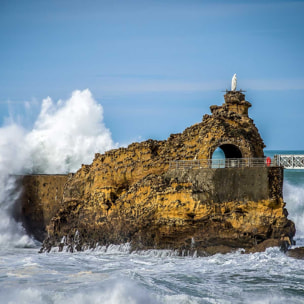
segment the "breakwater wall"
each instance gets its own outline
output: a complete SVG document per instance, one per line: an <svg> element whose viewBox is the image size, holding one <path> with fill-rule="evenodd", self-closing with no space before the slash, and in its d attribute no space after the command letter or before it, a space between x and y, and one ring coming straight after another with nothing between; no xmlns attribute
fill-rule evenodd
<svg viewBox="0 0 304 304"><path fill-rule="evenodd" d="M33 236L39 241L43 241L47 235L46 231L46 227L59 210L61 206L64 188L69 175L62 175L58 174L54 175L48 175L44 174L42 175L32 175L16 176L18 186L22 189L20 197L17 203L17 209L16 216L18 220L22 221L23 225L29 234Z"/></svg>
<svg viewBox="0 0 304 304"><path fill-rule="evenodd" d="M185 183L189 182L195 186L195 190L200 201L207 200L216 203L223 203L231 201L258 201L262 200L283 198L283 167L245 167L243 168L192 169L174 170L169 170L166 174L167 177L175 179L180 183Z"/></svg>

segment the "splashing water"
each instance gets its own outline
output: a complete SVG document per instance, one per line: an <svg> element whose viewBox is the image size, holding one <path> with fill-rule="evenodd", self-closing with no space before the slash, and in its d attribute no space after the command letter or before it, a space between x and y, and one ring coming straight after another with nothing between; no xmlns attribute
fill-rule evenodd
<svg viewBox="0 0 304 304"><path fill-rule="evenodd" d="M94 153L99 152L103 152L114 147L110 131L106 129L103 123L103 107L94 100L89 90L73 92L71 98L64 102L60 100L55 105L49 97L43 100L41 111L32 131L27 134L26 139L27 146L30 152L33 171L41 171L49 173L59 173L77 170L82 163L91 163Z"/></svg>
<svg viewBox="0 0 304 304"><path fill-rule="evenodd" d="M244 303L267 304L288 303L292 304L303 303L303 292L304 274L302 270L302 261L289 258L277 248L269 248L265 252L245 255L238 252L224 255L220 254L205 258L179 257L172 255L158 256L149 251L140 254L115 251L108 253L98 251L71 253L62 252L58 253L38 254L29 248L25 254L24 249L17 250L3 259L6 265L6 269L0 268L0 303L84 303L88 304L102 303L113 304L132 303L136 304L153 303L196 303L201 304L210 303Z"/></svg>
<svg viewBox="0 0 304 304"><path fill-rule="evenodd" d="M304 238L304 185L294 185L290 183L291 182L285 180L283 192L284 192L284 200L286 203L286 207L289 213L289 218L295 223L296 229L296 235L297 237Z"/></svg>
<svg viewBox="0 0 304 304"><path fill-rule="evenodd" d="M1 194L0 211L1 209L0 218L0 245L2 248L13 247L34 247L35 243L26 233L24 229L21 224L16 222L13 217L14 209L14 203L18 198L21 192L19 187L17 187L15 177L9 176L5 181L3 180L0 181L1 187L2 188L0 194ZM17 189L19 188L19 192Z"/></svg>
<svg viewBox="0 0 304 304"><path fill-rule="evenodd" d="M76 171L84 163L91 163L95 152L103 152L114 147L110 132L103 123L103 107L95 101L89 89L82 91L74 91L68 101L60 100L55 104L50 97L43 100L39 114L32 130L28 131L22 126L13 122L0 129L0 242L0 246L22 246L27 247L35 244L26 234L22 226L13 219L14 204L19 195L13 174L42 173L64 173Z"/></svg>

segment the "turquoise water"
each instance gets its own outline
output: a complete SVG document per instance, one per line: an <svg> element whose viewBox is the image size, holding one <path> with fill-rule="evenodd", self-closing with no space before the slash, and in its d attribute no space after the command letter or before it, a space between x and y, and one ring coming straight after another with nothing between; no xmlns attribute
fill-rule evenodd
<svg viewBox="0 0 304 304"><path fill-rule="evenodd" d="M304 185L304 169L291 169L287 170L284 170L284 177L285 181L292 184L293 185ZM298 150L271 150L267 151L266 149L265 154L265 155L270 157L272 158L277 154L289 154L293 155L293 154L297 155L301 154L304 155L304 151Z"/></svg>
<svg viewBox="0 0 304 304"><path fill-rule="evenodd" d="M245 255L238 252L224 255L220 254L209 257L177 257L173 251L150 251L130 253L128 244L79 253L54 252L38 254L39 245L25 235L21 226L17 227L12 218L4 217L10 205L1 204L0 220L0 303L60 303L107 303L111 304L132 303L227 303L272 303L304 303L304 272L303 261L289 258L275 248L270 248L265 252ZM285 170L284 197L290 218L296 223L297 231L296 238L297 246L304 246L304 171ZM286 154L290 151L266 151L267 157L276 154ZM1 230L4 223L6 228ZM304 151L298 151L299 155Z"/></svg>

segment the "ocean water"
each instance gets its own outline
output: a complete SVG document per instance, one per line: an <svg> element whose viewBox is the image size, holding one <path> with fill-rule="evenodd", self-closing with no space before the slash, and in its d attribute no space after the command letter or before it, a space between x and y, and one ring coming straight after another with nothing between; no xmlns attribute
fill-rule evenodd
<svg viewBox="0 0 304 304"><path fill-rule="evenodd" d="M14 197L18 195L14 186L14 180L9 180L2 191L2 197L0 219L0 303L97 303L119 304L124 303L257 303L304 303L304 261L287 257L276 248L268 248L266 252L245 255L239 252L222 255L218 254L210 257L178 256L172 251L151 250L131 253L128 244L98 248L97 250L75 253L60 252L55 251L48 253L38 254L40 244L25 234L21 225L15 222L10 215L12 213ZM290 219L294 220L297 228L296 241L298 246L304 246L304 171L285 170L284 195ZM290 153L287 151L265 151L267 155Z"/></svg>

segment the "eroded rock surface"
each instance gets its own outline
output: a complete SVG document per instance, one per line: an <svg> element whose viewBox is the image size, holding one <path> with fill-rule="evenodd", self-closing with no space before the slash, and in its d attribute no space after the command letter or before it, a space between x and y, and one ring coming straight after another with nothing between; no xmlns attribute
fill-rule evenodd
<svg viewBox="0 0 304 304"><path fill-rule="evenodd" d="M155 248L170 249L192 252L197 251L199 255L225 252L242 248L252 252L261 250L256 246L268 239L275 239L278 245L283 241L291 242L295 229L294 225L286 216L285 204L280 196L276 196L269 190L277 180L273 177L280 174L280 168L244 168L242 169L220 169L186 170L182 172L172 170L160 175L152 174L135 183L114 201L108 203L99 201L72 200L66 201L49 226L50 237L44 242L44 250L48 250L54 246L60 246L63 236L71 251L94 247L98 244L103 245L130 242L134 250ZM240 192L235 192L231 186L231 180L225 183L226 178L234 178L233 184ZM262 185L263 191L259 193L257 189L266 179L266 185ZM226 191L227 199L221 197ZM250 200L250 196L255 196L256 200Z"/></svg>

